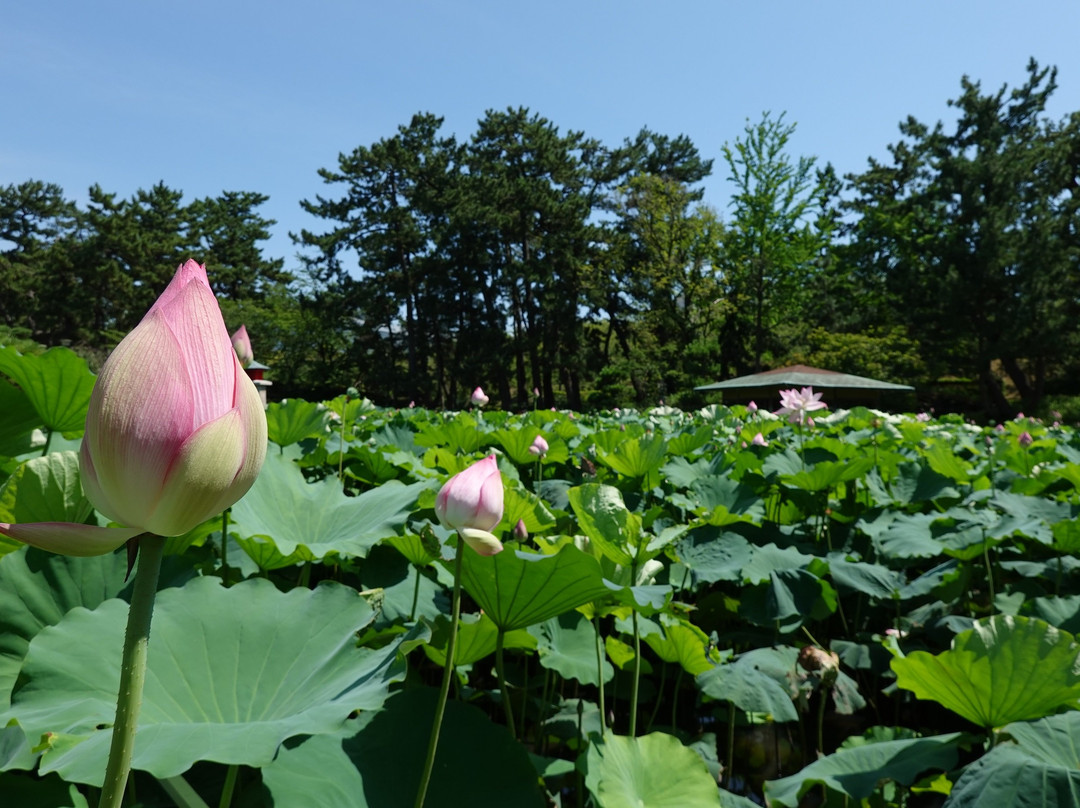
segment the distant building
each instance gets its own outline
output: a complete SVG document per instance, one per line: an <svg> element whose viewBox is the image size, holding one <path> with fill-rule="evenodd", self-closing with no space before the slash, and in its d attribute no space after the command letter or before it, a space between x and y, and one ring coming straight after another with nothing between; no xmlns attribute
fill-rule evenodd
<svg viewBox="0 0 1080 808"><path fill-rule="evenodd" d="M832 411L861 405L878 409L893 410L909 408L912 404L911 395L915 390L912 386L885 382L865 377L801 365L794 365L697 387L697 391L721 391L723 404L745 404L754 401L764 409L775 409L773 404L779 401L779 391L795 388L813 387L816 392L824 392L823 400Z"/></svg>
<svg viewBox="0 0 1080 808"><path fill-rule="evenodd" d="M245 369L245 371L256 387L264 406L267 407L267 388L272 386L273 382L264 378L265 372L271 368L256 361L252 360Z"/></svg>

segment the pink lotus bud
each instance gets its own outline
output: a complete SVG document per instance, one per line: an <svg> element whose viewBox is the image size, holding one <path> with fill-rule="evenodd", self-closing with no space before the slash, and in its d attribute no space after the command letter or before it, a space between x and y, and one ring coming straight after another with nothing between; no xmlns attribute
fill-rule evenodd
<svg viewBox="0 0 1080 808"><path fill-rule="evenodd" d="M1019 445L1025 448L1029 446L1033 443L1033 436L1027 431L1023 431L1018 437L1018 441Z"/></svg>
<svg viewBox="0 0 1080 808"><path fill-rule="evenodd" d="M252 362L254 358L251 343L245 326L241 325L231 337L231 342L239 360L242 368L247 368Z"/></svg>
<svg viewBox="0 0 1080 808"><path fill-rule="evenodd" d="M444 527L457 530L473 549L483 555L492 555L502 550L502 545L490 532L503 518L503 486L495 455L490 455L451 478L438 493L435 506L436 516Z"/></svg>
<svg viewBox="0 0 1080 808"><path fill-rule="evenodd" d="M761 446L763 447L768 445L768 441L764 438L762 433L758 432L754 437L751 443L756 446Z"/></svg>
<svg viewBox="0 0 1080 808"><path fill-rule="evenodd" d="M192 260L185 263L137 327L123 339L101 369L90 400L80 458L81 481L87 497L103 515L127 528L108 528L62 523L27 525L0 524L1 534L52 551L76 556L108 553L142 531L164 536L181 535L232 505L250 489L261 467L266 453L267 425L259 394L240 366L203 267Z"/></svg>
<svg viewBox="0 0 1080 808"><path fill-rule="evenodd" d="M528 530L523 520L520 518L514 527L513 532L514 536L518 541L523 542L528 539Z"/></svg>
<svg viewBox="0 0 1080 808"><path fill-rule="evenodd" d="M485 406L490 400L488 396L484 392L481 387L478 386L473 392L470 400L473 405L481 407Z"/></svg>
<svg viewBox="0 0 1080 808"><path fill-rule="evenodd" d="M533 442L528 448L529 452L534 455L540 456L546 453L549 449L549 445L542 435L537 435Z"/></svg>
<svg viewBox="0 0 1080 808"><path fill-rule="evenodd" d="M748 411L751 413L756 413L758 410L758 405L756 405L755 401L751 400L747 406Z"/></svg>

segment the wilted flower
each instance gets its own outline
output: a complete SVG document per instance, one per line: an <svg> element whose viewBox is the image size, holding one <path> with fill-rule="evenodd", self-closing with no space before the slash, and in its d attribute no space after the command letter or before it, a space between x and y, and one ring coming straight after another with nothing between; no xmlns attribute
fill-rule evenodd
<svg viewBox="0 0 1080 808"><path fill-rule="evenodd" d="M246 326L242 325L231 336L231 343L236 353L242 368L246 368L251 364L254 359L253 352L249 336L246 330Z"/></svg>
<svg viewBox="0 0 1080 808"><path fill-rule="evenodd" d="M821 401L822 393L814 393L812 387L804 387L801 391L794 389L780 391L781 407L776 414L789 416L789 421L794 424L804 424L812 425L812 421L808 424L808 414L813 411L825 409L826 405Z"/></svg>
<svg viewBox="0 0 1080 808"><path fill-rule="evenodd" d="M456 530L476 552L482 555L494 555L503 549L501 542L490 532L503 518L503 486L495 455L490 455L450 478L438 493L435 506L436 516L444 527Z"/></svg>
<svg viewBox="0 0 1080 808"><path fill-rule="evenodd" d="M91 394L80 458L81 481L87 497L104 516L127 527L107 528L70 523L0 524L0 533L16 540L68 555L94 555L108 553L143 531L165 536L181 535L240 500L254 482L266 454L267 420L257 391L240 366L203 266L190 260L178 269L174 278L136 328L123 339L106 362Z"/></svg>
<svg viewBox="0 0 1080 808"><path fill-rule="evenodd" d="M534 455L541 456L545 454L549 449L549 445L542 435L538 434L528 448L529 452Z"/></svg>
<svg viewBox="0 0 1080 808"><path fill-rule="evenodd" d="M488 396L484 392L481 387L477 386L473 392L470 400L473 405L481 407L485 406L490 400Z"/></svg>

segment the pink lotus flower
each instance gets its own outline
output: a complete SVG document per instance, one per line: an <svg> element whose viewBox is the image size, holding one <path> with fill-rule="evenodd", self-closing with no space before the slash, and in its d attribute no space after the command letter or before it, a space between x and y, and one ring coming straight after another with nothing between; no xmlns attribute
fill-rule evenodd
<svg viewBox="0 0 1080 808"><path fill-rule="evenodd" d="M1023 431L1018 437L1018 442L1021 447L1029 447L1033 442L1033 436L1027 431Z"/></svg>
<svg viewBox="0 0 1080 808"><path fill-rule="evenodd" d="M549 449L549 445L542 435L538 434L532 443L528 448L529 452L534 455L541 456L545 454Z"/></svg>
<svg viewBox="0 0 1080 808"><path fill-rule="evenodd" d="M758 410L758 406L755 401L751 400L746 407L751 414L755 414Z"/></svg>
<svg viewBox="0 0 1080 808"><path fill-rule="evenodd" d="M490 532L503 518L503 486L495 455L490 455L450 478L438 493L435 506L436 517L443 526L457 531L473 550L482 555L494 555L503 549L501 542Z"/></svg>
<svg viewBox="0 0 1080 808"><path fill-rule="evenodd" d="M82 556L109 553L143 531L163 536L181 535L232 505L250 489L261 467L266 453L267 425L259 395L239 364L203 266L188 260L136 328L123 339L103 366L90 399L80 458L81 481L87 497L104 516L127 527L109 528L67 523L0 524L0 534L53 552Z"/></svg>
<svg viewBox="0 0 1080 808"><path fill-rule="evenodd" d="M242 325L233 333L230 339L233 347L236 353L242 368L247 368L254 360L252 348L249 336L246 330L246 326Z"/></svg>
<svg viewBox="0 0 1080 808"><path fill-rule="evenodd" d="M523 542L528 539L528 531L527 527L522 519L519 519L515 525L513 531L513 535L518 541Z"/></svg>
<svg viewBox="0 0 1080 808"><path fill-rule="evenodd" d="M810 412L825 409L827 405L821 401L822 393L814 393L812 387L804 387L801 391L794 389L780 391L781 407L775 414L781 415L785 414L789 416L788 420L794 424L812 425L812 420L808 417Z"/></svg>
<svg viewBox="0 0 1080 808"><path fill-rule="evenodd" d="M768 445L768 441L764 437L762 433L758 432L752 440L752 445L764 447Z"/></svg>
<svg viewBox="0 0 1080 808"><path fill-rule="evenodd" d="M477 386L473 392L470 400L472 404L479 407L483 407L488 403L490 399L484 392L481 387Z"/></svg>

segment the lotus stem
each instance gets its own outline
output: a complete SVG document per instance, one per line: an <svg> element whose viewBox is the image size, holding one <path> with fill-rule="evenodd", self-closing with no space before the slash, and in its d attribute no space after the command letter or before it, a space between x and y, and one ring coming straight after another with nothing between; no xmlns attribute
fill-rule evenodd
<svg viewBox="0 0 1080 808"><path fill-rule="evenodd" d="M596 636L596 653L598 677L598 704L600 712L601 724L601 731L602 739L606 734L606 723L605 692L603 676L603 656L601 635L598 624L598 619L594 615L593 622L594 629Z"/></svg>
<svg viewBox="0 0 1080 808"><path fill-rule="evenodd" d="M132 541L139 541L139 554L124 643L116 714L105 777L98 808L120 808L131 766L138 714L140 709L146 670L149 635L165 539L152 534L143 534Z"/></svg>
<svg viewBox="0 0 1080 808"><path fill-rule="evenodd" d="M228 808L230 807L237 779L239 768L237 764L233 764L228 767L219 802L219 808Z"/></svg>
<svg viewBox="0 0 1080 808"><path fill-rule="evenodd" d="M223 582L226 587L229 585L229 581L227 555L228 531L229 521L229 512L227 508L222 514L221 543L221 558L222 576Z"/></svg>
<svg viewBox="0 0 1080 808"><path fill-rule="evenodd" d="M632 613L632 622L633 626L635 655L633 677L631 687L629 737L636 737L638 697L641 662L641 654L640 635L636 608Z"/></svg>
<svg viewBox="0 0 1080 808"><path fill-rule="evenodd" d="M409 622L413 621L415 618L418 601L420 585L420 569L417 565L414 570L416 578L414 585L413 596L409 614Z"/></svg>
<svg viewBox="0 0 1080 808"><path fill-rule="evenodd" d="M496 667L500 690L500 694L504 709L507 727L516 741L517 735L511 702L506 683L503 655L505 633L501 626L497 632L496 651Z"/></svg>
<svg viewBox="0 0 1080 808"><path fill-rule="evenodd" d="M451 680L454 674L454 657L460 613L462 561L465 545L459 534L456 540L456 550L450 633L448 640L443 676L426 757L414 808L423 808L433 769L438 742Z"/></svg>

